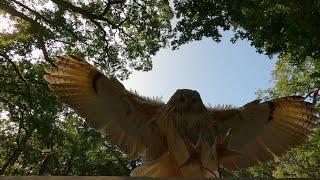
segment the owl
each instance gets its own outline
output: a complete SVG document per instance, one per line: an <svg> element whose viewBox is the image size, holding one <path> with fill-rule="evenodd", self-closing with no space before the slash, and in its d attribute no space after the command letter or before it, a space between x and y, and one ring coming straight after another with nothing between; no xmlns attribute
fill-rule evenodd
<svg viewBox="0 0 320 180"><path fill-rule="evenodd" d="M318 112L312 104L304 101L304 97L296 96L285 97L263 102L256 100L238 108L209 108L204 105L198 92L193 90L185 89L178 89L172 96L167 103L156 101L149 98L143 97L129 91L115 78L106 76L84 60L73 56L55 57L58 66L45 69L46 73L44 77L49 87L60 101L67 104L83 117L88 125L105 135L107 140L133 159L143 156L143 165L132 170L131 176L174 177L180 176L187 177L220 177L218 167L223 167L231 171L245 168L262 163L282 155L287 151L305 141L312 130L317 127L318 117Z"/></svg>

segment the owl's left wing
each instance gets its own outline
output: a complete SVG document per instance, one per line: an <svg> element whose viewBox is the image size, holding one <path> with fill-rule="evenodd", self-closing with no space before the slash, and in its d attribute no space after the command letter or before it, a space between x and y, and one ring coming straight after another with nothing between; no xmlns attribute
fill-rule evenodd
<svg viewBox="0 0 320 180"><path fill-rule="evenodd" d="M296 146L304 142L313 128L317 127L316 119L318 119L317 112L312 104L305 102L303 97L295 96L290 96L261 103L258 101L254 101L241 108L225 110L211 110L210 112L212 116L218 123L223 133L229 131L226 143L228 147L224 144L220 150L228 150L225 152L219 152L222 157L220 164L230 170L235 170L252 166L258 163L264 162L283 154L291 148Z"/></svg>
<svg viewBox="0 0 320 180"><path fill-rule="evenodd" d="M122 84L117 79L108 77L104 75L84 60L73 56L66 57L57 57L58 67L45 69L47 73L44 77L49 84L50 88L61 101L71 106L79 115L83 117L90 126L98 130L107 132L107 139L126 153L130 154L134 158L138 153L147 150L150 159L159 158L166 149L166 145L164 141L164 135L160 132L158 127L153 118L163 104L152 102L146 99L140 97L126 90Z"/></svg>

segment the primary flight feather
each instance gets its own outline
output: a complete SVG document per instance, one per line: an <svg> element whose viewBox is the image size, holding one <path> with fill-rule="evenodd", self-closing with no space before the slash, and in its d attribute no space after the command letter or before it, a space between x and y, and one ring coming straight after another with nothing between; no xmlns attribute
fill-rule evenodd
<svg viewBox="0 0 320 180"><path fill-rule="evenodd" d="M45 78L50 88L61 101L71 106L79 115L83 117L90 126L105 134L108 140L133 158L142 155L145 161L144 165L135 169L131 172L131 176L184 176L219 177L218 170L219 165L231 170L235 170L252 166L269 160L284 153L307 139L308 135L317 125L318 115L313 105L304 101L303 97L295 96L285 97L265 102L253 101L240 108L226 109L214 109L205 107L198 92L186 89L178 89L166 104L143 98L126 90L122 84L115 78L105 76L95 68L85 61L74 56L66 56L64 57L56 57L58 64L57 68L47 68Z"/></svg>

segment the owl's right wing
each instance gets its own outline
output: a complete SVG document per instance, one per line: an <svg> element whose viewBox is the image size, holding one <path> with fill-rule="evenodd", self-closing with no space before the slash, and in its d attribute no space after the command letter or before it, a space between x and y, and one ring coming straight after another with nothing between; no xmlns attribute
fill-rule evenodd
<svg viewBox="0 0 320 180"><path fill-rule="evenodd" d="M121 150L134 157L147 149L149 158L155 159L161 156L166 149L165 137L160 131L157 125L153 118L164 104L147 100L127 91L121 83L114 78L109 78L104 75L95 68L85 61L73 56L67 57L57 57L58 67L44 69L48 73L44 77L49 84L49 87L61 101L71 106L79 115L85 119L89 126L93 127L100 131L105 131L110 142L118 146Z"/></svg>
<svg viewBox="0 0 320 180"><path fill-rule="evenodd" d="M230 170L235 170L252 166L256 164L270 160L275 156L280 156L290 149L306 141L313 128L317 127L318 112L312 104L304 101L304 97L294 96L290 96L261 103L258 101L254 101L238 109L220 110L211 110L212 117L219 123L221 131L225 132L229 131L227 146L223 146L221 150L229 150L225 152L220 152L222 156L226 156L221 160L221 164L226 168ZM233 155L231 154L227 154L233 151Z"/></svg>

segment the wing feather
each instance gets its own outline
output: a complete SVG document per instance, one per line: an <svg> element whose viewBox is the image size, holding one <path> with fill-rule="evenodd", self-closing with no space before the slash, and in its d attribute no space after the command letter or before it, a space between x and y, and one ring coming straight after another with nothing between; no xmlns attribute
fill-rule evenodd
<svg viewBox="0 0 320 180"><path fill-rule="evenodd" d="M95 68L88 63L81 59L73 56L67 57L57 57L58 67L45 69L47 74L43 77L48 83L49 87L61 101L71 106L79 115L83 117L90 126L106 133L107 140L116 145L123 151L130 154L134 157L147 150L153 155L152 158L157 158L161 156L166 149L166 145L164 141L164 136L161 132L152 118L156 111L161 108L163 104L155 103L137 96L127 91L121 83L114 78L108 78L101 73Z"/></svg>
<svg viewBox="0 0 320 180"><path fill-rule="evenodd" d="M279 156L285 153L290 149L306 141L312 130L318 126L318 111L311 103L305 102L303 97L295 96L290 96L261 103L258 101L251 102L241 108L225 110L215 110L213 108L210 112L213 118L216 119L219 124L220 128L224 132L230 129L233 138L230 143L229 148L238 152L240 152L241 155L230 158L221 159L221 164L229 170L235 170L248 167L263 162L267 161L277 156Z"/></svg>

